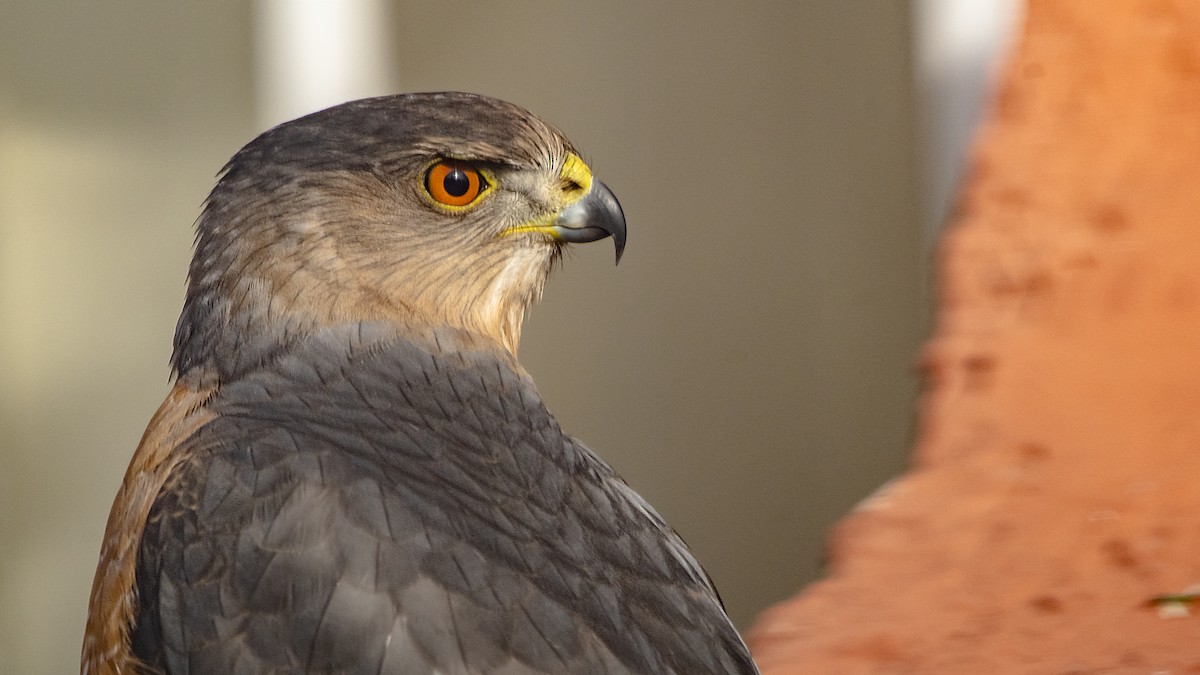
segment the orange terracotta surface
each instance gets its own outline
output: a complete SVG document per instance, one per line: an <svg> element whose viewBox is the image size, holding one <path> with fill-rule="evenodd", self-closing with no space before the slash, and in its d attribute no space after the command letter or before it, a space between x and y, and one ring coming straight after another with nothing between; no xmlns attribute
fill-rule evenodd
<svg viewBox="0 0 1200 675"><path fill-rule="evenodd" d="M765 673L1200 673L1200 610L1175 618L1146 605L1149 598L1200 584L1200 3L1193 0L1031 0L1020 42L1006 70L989 120L980 132L958 211L940 246L937 328L921 359L925 380L913 468L845 519L832 534L829 576L764 614L748 638Z"/></svg>

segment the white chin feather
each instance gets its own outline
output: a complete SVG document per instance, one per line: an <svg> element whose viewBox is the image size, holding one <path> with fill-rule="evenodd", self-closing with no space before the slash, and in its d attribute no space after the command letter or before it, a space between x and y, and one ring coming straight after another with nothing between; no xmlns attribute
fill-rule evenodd
<svg viewBox="0 0 1200 675"><path fill-rule="evenodd" d="M540 297L551 255L545 248L538 246L518 247L488 286L478 304L480 319L483 325L494 328L507 349L515 354L526 309Z"/></svg>

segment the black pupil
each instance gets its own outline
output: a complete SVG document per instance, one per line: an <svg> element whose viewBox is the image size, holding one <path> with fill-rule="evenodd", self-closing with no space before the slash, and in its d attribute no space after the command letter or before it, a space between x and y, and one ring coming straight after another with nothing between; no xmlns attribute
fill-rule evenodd
<svg viewBox="0 0 1200 675"><path fill-rule="evenodd" d="M443 188L447 194L456 197L460 197L466 194L470 188L470 179L466 172L458 168L454 168L443 178Z"/></svg>

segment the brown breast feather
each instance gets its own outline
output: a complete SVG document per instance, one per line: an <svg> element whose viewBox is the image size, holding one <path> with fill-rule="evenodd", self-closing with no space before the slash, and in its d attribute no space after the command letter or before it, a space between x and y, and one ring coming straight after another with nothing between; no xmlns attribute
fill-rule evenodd
<svg viewBox="0 0 1200 675"><path fill-rule="evenodd" d="M117 675L137 672L137 662L129 647L129 631L135 615L135 572L138 547L150 508L171 471L185 456L177 448L182 442L215 416L204 407L214 389L196 390L177 382L151 420L131 461L110 512L90 597L81 660L81 675Z"/></svg>

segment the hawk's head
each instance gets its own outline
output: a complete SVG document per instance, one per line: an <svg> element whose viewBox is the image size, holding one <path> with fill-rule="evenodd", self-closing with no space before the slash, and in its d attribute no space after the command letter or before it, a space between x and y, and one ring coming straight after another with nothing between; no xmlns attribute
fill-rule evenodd
<svg viewBox="0 0 1200 675"><path fill-rule="evenodd" d="M544 280L566 242L588 242L612 235L619 260L625 241L625 222L618 202L560 132L523 109L496 99L460 93L394 95L350 102L274 127L243 148L226 166L200 218L185 307L177 328L173 365L178 375L222 379L268 358L291 341L321 326L352 321L390 321L412 326L447 326L492 340L515 353L525 310L539 297Z"/></svg>

